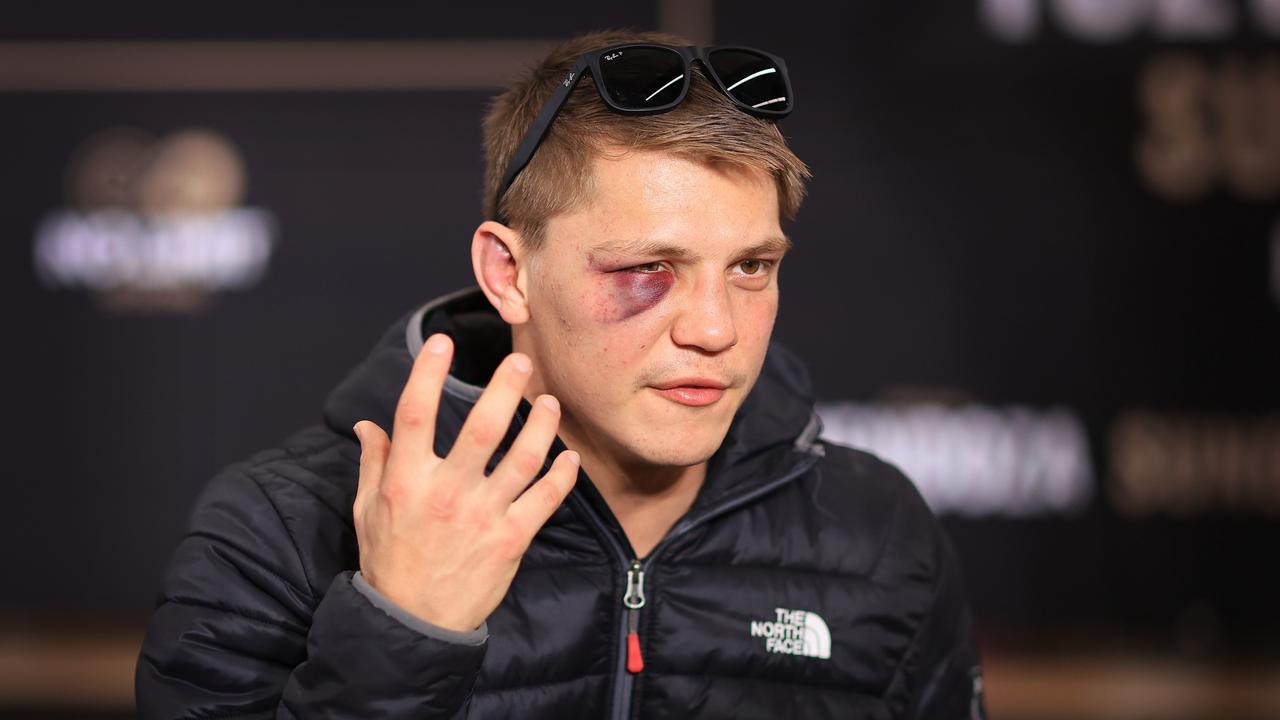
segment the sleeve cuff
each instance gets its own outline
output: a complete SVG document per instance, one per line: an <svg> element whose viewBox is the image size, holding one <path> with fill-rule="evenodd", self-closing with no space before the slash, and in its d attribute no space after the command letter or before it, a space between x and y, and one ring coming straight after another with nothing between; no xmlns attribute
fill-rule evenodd
<svg viewBox="0 0 1280 720"><path fill-rule="evenodd" d="M419 633L441 641L464 645L477 646L484 644L488 638L487 621L483 622L478 628L469 632L461 632L441 627L426 621L408 612L381 594L366 581L360 572L356 571L353 575L351 581L352 586L372 604L407 627Z"/></svg>

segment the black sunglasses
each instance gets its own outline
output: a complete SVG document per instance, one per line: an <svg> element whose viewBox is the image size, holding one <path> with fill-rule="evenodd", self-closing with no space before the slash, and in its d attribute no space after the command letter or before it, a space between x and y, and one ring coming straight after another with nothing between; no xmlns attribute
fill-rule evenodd
<svg viewBox="0 0 1280 720"><path fill-rule="evenodd" d="M786 117L795 106L785 61L774 55L748 47L680 47L658 44L622 44L584 53L543 106L509 162L495 198L494 207L501 221L505 222L498 208L505 193L531 159L566 100L585 72L589 70L599 94L609 108L623 114L644 115L666 112L680 104L687 96L692 61L699 60L716 86L740 109L754 116L775 119Z"/></svg>

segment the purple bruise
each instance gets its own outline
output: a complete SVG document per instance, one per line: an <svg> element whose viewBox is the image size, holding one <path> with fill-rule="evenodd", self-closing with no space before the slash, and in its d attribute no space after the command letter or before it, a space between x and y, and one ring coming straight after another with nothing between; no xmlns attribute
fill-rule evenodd
<svg viewBox="0 0 1280 720"><path fill-rule="evenodd" d="M625 320L649 309L662 300L673 284L673 276L670 272L645 273L624 271L610 274L614 284L614 303L608 315L610 320L615 321Z"/></svg>

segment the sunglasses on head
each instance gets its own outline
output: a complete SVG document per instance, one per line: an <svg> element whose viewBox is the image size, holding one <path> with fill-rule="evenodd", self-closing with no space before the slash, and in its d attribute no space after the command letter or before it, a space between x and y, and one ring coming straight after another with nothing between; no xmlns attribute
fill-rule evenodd
<svg viewBox="0 0 1280 720"><path fill-rule="evenodd" d="M609 108L622 114L643 115L666 112L679 105L687 97L692 60L700 62L715 86L743 111L757 117L779 119L789 114L795 104L785 64L781 58L756 49L744 47L680 47L658 44L634 43L612 46L583 54L545 103L510 160L497 191L494 206L500 220L505 221L497 209L504 194L531 159L563 105L585 72L589 71L599 94Z"/></svg>

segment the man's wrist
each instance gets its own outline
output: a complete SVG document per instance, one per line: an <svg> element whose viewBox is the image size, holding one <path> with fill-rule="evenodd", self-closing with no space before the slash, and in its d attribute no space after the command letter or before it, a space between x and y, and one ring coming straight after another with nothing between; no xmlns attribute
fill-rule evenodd
<svg viewBox="0 0 1280 720"><path fill-rule="evenodd" d="M483 622L474 630L463 632L439 626L422 619L395 603L369 584L358 570L352 576L351 585L373 605L411 629L429 637L451 643L476 646L484 643L488 639L487 622Z"/></svg>

